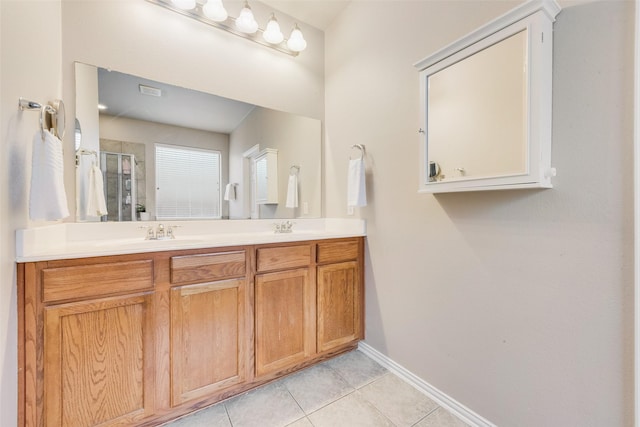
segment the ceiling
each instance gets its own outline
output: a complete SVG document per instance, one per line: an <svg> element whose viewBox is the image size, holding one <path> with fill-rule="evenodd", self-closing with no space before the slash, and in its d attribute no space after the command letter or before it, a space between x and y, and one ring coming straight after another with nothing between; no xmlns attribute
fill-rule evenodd
<svg viewBox="0 0 640 427"><path fill-rule="evenodd" d="M226 133L231 133L237 126L255 107L254 105L184 88L158 82L114 71L98 68L99 103L107 107L102 113L114 116L121 116L141 120L215 132ZM145 95L140 92L140 84L161 90L161 97Z"/></svg>

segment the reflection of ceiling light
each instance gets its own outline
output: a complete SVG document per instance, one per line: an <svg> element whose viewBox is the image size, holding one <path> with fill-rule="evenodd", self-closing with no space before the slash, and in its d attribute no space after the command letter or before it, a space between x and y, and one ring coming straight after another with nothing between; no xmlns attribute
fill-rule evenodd
<svg viewBox="0 0 640 427"><path fill-rule="evenodd" d="M293 56L297 56L302 51L306 49L307 45L299 26L295 25L288 40L283 44L284 37L274 14L272 14L264 30L260 28L247 1L244 0L244 6L237 18L229 16L223 5L222 0L176 0L145 0L149 2L173 11L185 16L226 31L233 34Z"/></svg>
<svg viewBox="0 0 640 427"><path fill-rule="evenodd" d="M282 42L284 38L279 25L276 18L275 19L275 14L273 14L267 24L266 28L263 33L263 38L269 43L274 44L278 44Z"/></svg>
<svg viewBox="0 0 640 427"><path fill-rule="evenodd" d="M98 110L105 110L109 108L106 105L102 104L98 104Z"/></svg>
<svg viewBox="0 0 640 427"><path fill-rule="evenodd" d="M161 89L141 84L139 84L139 90L141 94L158 97L162 97L162 93Z"/></svg>

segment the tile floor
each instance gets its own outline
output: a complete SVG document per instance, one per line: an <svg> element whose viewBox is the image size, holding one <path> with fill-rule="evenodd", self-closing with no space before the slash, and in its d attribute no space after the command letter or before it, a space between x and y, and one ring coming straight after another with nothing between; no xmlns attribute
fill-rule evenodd
<svg viewBox="0 0 640 427"><path fill-rule="evenodd" d="M420 392L359 351L355 350L225 401L183 418L164 425L164 427L371 427L377 426L418 427L463 427L468 426Z"/></svg>

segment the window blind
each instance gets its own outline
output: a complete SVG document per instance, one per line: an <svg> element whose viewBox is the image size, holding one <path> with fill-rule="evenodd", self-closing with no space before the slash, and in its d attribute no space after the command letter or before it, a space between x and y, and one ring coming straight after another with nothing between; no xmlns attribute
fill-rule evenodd
<svg viewBox="0 0 640 427"><path fill-rule="evenodd" d="M204 219L221 219L221 195L220 188L221 172L220 168L221 154L217 151L187 147L156 144L156 219L187 219L191 218Z"/></svg>

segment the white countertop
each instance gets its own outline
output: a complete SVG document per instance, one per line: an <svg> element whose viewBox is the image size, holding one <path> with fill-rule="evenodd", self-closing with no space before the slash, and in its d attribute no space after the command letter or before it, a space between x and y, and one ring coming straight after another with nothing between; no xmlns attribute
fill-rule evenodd
<svg viewBox="0 0 640 427"><path fill-rule="evenodd" d="M87 223L64 223L48 226L17 230L16 239L16 262L28 262L150 252L174 250L289 242L320 239L366 236L365 220L358 219L320 218L322 219L292 219L293 225L291 233L274 233L274 224L286 221L286 219L270 220L168 221ZM178 227L174 228L175 240L145 240L147 226L157 227L160 223L165 224L165 230L169 225Z"/></svg>

